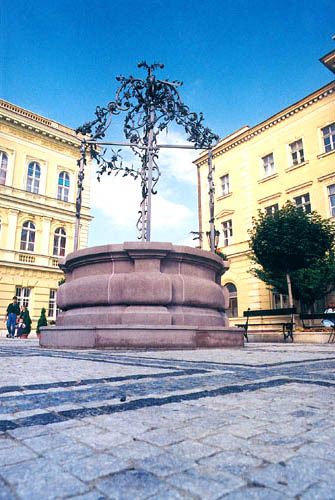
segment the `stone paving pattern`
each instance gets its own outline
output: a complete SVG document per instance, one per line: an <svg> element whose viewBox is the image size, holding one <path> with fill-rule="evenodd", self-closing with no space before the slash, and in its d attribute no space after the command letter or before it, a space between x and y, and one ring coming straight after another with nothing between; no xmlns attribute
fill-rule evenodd
<svg viewBox="0 0 335 500"><path fill-rule="evenodd" d="M334 407L335 395L335 345L249 344L243 349L228 349L169 351L96 351L42 350L35 339L21 340L0 339L1 380L0 395L0 500L25 499L137 500L152 499L168 500L191 499L195 500L294 499L335 499Z"/></svg>

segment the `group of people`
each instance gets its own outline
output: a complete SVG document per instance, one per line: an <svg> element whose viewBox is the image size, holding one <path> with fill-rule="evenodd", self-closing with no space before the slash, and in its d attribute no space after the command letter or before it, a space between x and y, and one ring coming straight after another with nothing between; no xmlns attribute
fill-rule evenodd
<svg viewBox="0 0 335 500"><path fill-rule="evenodd" d="M24 334L29 334L31 330L31 320L28 309L23 304L20 308L17 302L17 298L18 297L14 296L11 303L8 305L5 319L8 332L7 337L10 338L14 338L16 333L16 337L20 337Z"/></svg>

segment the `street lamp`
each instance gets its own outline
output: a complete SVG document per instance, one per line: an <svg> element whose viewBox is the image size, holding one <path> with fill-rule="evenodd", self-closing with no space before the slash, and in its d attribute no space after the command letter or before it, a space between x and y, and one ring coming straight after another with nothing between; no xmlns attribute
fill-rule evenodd
<svg viewBox="0 0 335 500"><path fill-rule="evenodd" d="M214 248L211 247L213 246L211 243L211 231L207 231L206 234L208 239L208 243L210 247L212 252L215 253L215 251L218 247L219 243L220 231L214 228Z"/></svg>

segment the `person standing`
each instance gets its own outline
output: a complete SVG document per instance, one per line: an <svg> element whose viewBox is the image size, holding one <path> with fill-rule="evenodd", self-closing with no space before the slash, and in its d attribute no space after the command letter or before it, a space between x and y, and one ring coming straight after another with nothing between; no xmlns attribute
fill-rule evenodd
<svg viewBox="0 0 335 500"><path fill-rule="evenodd" d="M11 303L8 305L7 310L6 317L8 334L7 337L12 338L14 337L15 333L16 322L17 318L20 314L20 309L18 304L17 303L17 298L18 297L14 296Z"/></svg>

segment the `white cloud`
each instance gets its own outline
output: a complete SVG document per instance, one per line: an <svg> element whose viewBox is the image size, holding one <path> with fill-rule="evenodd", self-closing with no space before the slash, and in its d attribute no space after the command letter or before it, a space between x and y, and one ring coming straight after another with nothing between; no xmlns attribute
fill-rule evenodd
<svg viewBox="0 0 335 500"><path fill-rule="evenodd" d="M161 148L157 164L161 172L161 177L156 187L158 193L152 196L152 228L157 235L157 229L164 230L166 228L171 230L178 229L186 235L191 229L195 229L197 208L195 203L197 178L196 167L192 162L197 156L197 151L180 149L165 149ZM98 209L107 218L106 222L118 227L123 230L127 227L135 227L139 214L141 198L141 192L140 179L135 180L130 177L122 177L122 172L118 176L104 174L101 178L100 184L97 180L94 170L92 174L91 197L91 208ZM158 144L187 144L185 135L173 130L167 135L163 132L158 138ZM133 164L134 168L139 168L139 163L130 150L124 149L121 153L124 164ZM180 240L180 244L193 245L198 243L188 238L187 243ZM179 201L175 201L179 195Z"/></svg>
<svg viewBox="0 0 335 500"><path fill-rule="evenodd" d="M92 180L91 197L91 206L102 211L105 216L111 219L114 224L124 227L129 225L135 226L140 208L141 196L140 179L135 180L129 177L113 176L104 175L99 183L93 174ZM187 205L176 203L166 198L162 192L152 196L152 227L179 227L186 223L193 213Z"/></svg>
<svg viewBox="0 0 335 500"><path fill-rule="evenodd" d="M164 174L171 175L177 180L196 186L197 182L197 168L192 162L198 157L198 151L194 150L183 149L161 148L159 154L158 165L163 176ZM166 136L163 132L158 138L158 144L166 144L170 145L174 144L183 145L193 145L186 141L186 136L178 131L172 129Z"/></svg>

